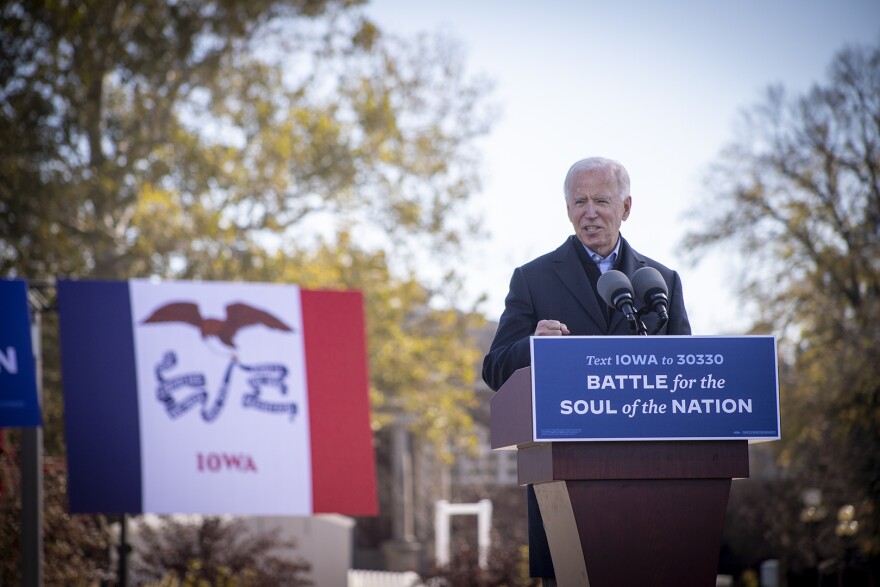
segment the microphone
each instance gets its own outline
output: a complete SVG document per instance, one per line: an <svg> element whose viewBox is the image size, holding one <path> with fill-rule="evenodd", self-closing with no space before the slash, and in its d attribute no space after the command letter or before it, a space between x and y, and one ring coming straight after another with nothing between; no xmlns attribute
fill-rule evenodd
<svg viewBox="0 0 880 587"><path fill-rule="evenodd" d="M637 318L634 307L634 293L632 284L625 274L617 270L609 270L600 276L597 282L597 289L599 294L606 303L619 311L623 312L632 330L638 330Z"/></svg>
<svg viewBox="0 0 880 587"><path fill-rule="evenodd" d="M668 320L668 289L666 283L657 269L646 266L635 271L632 276L632 284L636 293L636 298L642 302L659 316L657 330L663 327Z"/></svg>

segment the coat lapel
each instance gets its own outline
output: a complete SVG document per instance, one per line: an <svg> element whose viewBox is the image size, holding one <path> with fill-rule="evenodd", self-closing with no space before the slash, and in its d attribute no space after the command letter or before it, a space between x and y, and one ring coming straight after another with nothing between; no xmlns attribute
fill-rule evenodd
<svg viewBox="0 0 880 587"><path fill-rule="evenodd" d="M586 311L588 315L600 332L604 332L606 323L604 315L599 303L604 303L593 295L591 286L585 273L580 260L569 239L556 250L554 270L571 294Z"/></svg>

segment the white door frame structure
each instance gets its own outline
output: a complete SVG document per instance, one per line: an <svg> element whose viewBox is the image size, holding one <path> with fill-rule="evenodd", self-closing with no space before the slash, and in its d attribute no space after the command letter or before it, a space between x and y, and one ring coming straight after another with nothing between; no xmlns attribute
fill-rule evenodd
<svg viewBox="0 0 880 587"><path fill-rule="evenodd" d="M440 500L435 503L435 555L438 568L448 565L450 561L450 539L451 529L450 518L454 515L476 515L478 528L478 561L481 568L487 568L491 537L492 502L488 499L483 499L476 503L470 504L452 504L445 500Z"/></svg>

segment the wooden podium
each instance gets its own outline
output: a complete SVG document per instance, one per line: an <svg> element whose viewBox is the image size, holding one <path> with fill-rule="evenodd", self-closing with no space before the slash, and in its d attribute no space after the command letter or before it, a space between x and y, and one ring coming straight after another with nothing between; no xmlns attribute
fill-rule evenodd
<svg viewBox="0 0 880 587"><path fill-rule="evenodd" d="M516 371L491 400L491 448L517 448L518 478L520 485L533 484L546 532L559 587L695 586L714 587L731 479L749 477L748 440L698 441L595 441L533 442L531 371L526 368Z"/></svg>

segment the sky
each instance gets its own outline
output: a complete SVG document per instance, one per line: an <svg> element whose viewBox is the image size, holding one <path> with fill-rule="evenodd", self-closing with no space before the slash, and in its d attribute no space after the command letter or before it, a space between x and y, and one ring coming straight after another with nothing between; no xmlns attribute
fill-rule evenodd
<svg viewBox="0 0 880 587"><path fill-rule="evenodd" d="M737 334L749 324L749 309L737 300L735 274L720 251L694 266L686 263L679 247L685 228L700 225L693 211L705 193L701 179L724 145L734 140L739 113L760 102L769 85L781 84L790 95L802 94L815 84L826 85L828 68L835 54L848 45L880 43L880 0L634 0L617 2L488 0L372 0L365 11L385 31L407 37L419 32L447 32L461 44L469 72L490 77L495 85L491 98L501 112L489 135L479 142L484 185L473 199L490 239L477 245L465 272L473 295L487 294L480 308L492 321L499 318L513 268L558 247L573 230L566 215L561 183L571 163L594 154L619 160L631 176L632 213L620 230L635 249L681 272L685 299L694 335Z"/></svg>

